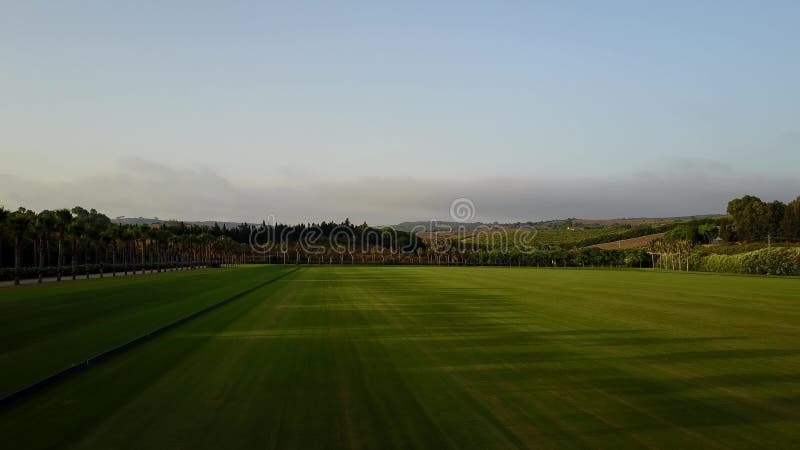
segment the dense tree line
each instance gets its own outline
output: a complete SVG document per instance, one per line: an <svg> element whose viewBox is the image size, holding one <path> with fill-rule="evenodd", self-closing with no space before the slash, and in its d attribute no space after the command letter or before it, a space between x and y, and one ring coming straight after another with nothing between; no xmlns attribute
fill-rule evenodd
<svg viewBox="0 0 800 450"><path fill-rule="evenodd" d="M746 196L732 200L728 204L727 211L732 221L732 239L746 242L771 240L772 241L800 241L800 196L787 204L777 201L766 203L759 198L751 195Z"/></svg>
<svg viewBox="0 0 800 450"><path fill-rule="evenodd" d="M299 243L286 246L274 247L261 256L265 262L284 264L385 264L389 265L406 264L430 265L483 266L572 267L651 267L651 260L645 249L616 250L606 250L593 247L566 249L557 247L546 250L520 251L514 248L508 249L499 249L463 247L442 241L420 242L415 251L394 250L387 247L377 246L352 251L342 248L337 250L335 246L327 246L317 251L310 251Z"/></svg>
<svg viewBox="0 0 800 450"><path fill-rule="evenodd" d="M60 281L64 276L75 277L118 272L135 274L147 270L159 272L164 269L265 261L275 262L261 244L269 244L273 253L282 252L284 262L300 263L333 259L334 249L371 257L372 261L397 260L391 256L401 252L417 255L417 249L423 246L422 241L410 233L388 229L375 229L364 224L356 226L346 219L344 223L326 222L291 225L243 224L230 228L224 225L202 226L177 222L169 222L152 225L123 225L114 223L104 214L78 206L71 209L33 211L22 207L13 212L0 207L0 279L9 279L55 277ZM266 237L269 242L253 242L254 238Z"/></svg>
<svg viewBox="0 0 800 450"><path fill-rule="evenodd" d="M325 222L290 225L284 224L274 224L268 225L264 222L254 229L248 230L248 235L257 251L260 247L279 248L288 246L295 247L302 242L308 247L340 247L342 253L351 252L366 253L377 247L393 252L413 253L425 243L415 235L409 232L386 227L380 229L369 226L365 223L356 226L347 219L343 223ZM243 236L237 235L233 237L240 240ZM244 237L244 242L249 238Z"/></svg>
<svg viewBox="0 0 800 450"><path fill-rule="evenodd" d="M93 273L102 274L155 272L178 267L191 267L249 262L289 263L293 264L350 263L477 265L574 266L582 267L645 266L649 264L644 251L601 250L596 248L572 249L555 248L544 251L522 252L515 249L461 248L447 240L424 241L412 233L386 228L378 229L361 224L326 222L291 225L243 224L230 228L216 224L210 227L174 222L151 225L123 225L114 223L105 215L91 209L76 207L71 209L47 210L36 212L23 208L13 211L0 208L0 278L42 278L46 276L75 278Z"/></svg>
<svg viewBox="0 0 800 450"><path fill-rule="evenodd" d="M549 246L535 251L522 251L516 248L493 248L490 244L464 249L451 239L420 239L416 234L389 228L374 228L364 224L325 222L290 225L282 224L243 224L230 228L216 224L210 227L171 221L154 225L123 225L114 223L104 214L81 207L35 212L21 207L13 212L0 207L0 279L53 276L60 280L64 277L88 276L92 273L137 273L182 267L186 268L255 262L304 264L315 263L351 263L559 266L595 267L602 266L656 267L688 270L695 256L691 248L697 243L712 243L717 237L727 242L800 241L800 197L787 204L777 201L766 203L754 196L748 195L729 201L727 216L654 226L634 227L622 234L593 238L567 248ZM664 231L664 238L653 242L647 250L602 250L588 246L598 243L641 236Z"/></svg>
<svg viewBox="0 0 800 450"><path fill-rule="evenodd" d="M72 209L46 210L36 212L23 208L13 211L0 209L0 277L8 278L6 267L13 267L13 277L18 282L20 278L54 276L60 281L65 275L74 279L80 275L109 272L138 273L147 270L159 272L166 269L218 264L242 263L249 247L233 237L249 236L249 231L242 228L228 230L223 227L201 227L180 223L156 226L115 224L106 216L94 210L76 207Z"/></svg>
<svg viewBox="0 0 800 450"><path fill-rule="evenodd" d="M676 225L664 234L663 238L650 243L648 250L653 260L653 267L676 270L702 270L781 275L795 273L800 260L796 250L778 247L761 251L756 247L780 242L800 242L800 197L787 204L777 201L766 203L757 197L747 195L730 201L727 208L728 216L705 220L688 222ZM694 246L699 243L712 243L720 239L729 243L748 243L736 247L746 248L755 245L756 250L741 255L718 255L695 251Z"/></svg>

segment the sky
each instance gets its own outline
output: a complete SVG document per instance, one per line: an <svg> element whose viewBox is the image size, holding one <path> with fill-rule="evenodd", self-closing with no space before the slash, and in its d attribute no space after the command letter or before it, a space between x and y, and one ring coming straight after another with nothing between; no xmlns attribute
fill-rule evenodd
<svg viewBox="0 0 800 450"><path fill-rule="evenodd" d="M474 204L474 220L522 221L575 217L598 218L673 216L724 212L728 200L751 192L765 200L790 201L800 192L800 1L751 1L353 2L83 1L57 2L0 0L0 203L7 208L95 207L106 214L198 220L259 221L271 215L281 222L336 220L388 224L408 220L448 219L451 202L464 197Z"/></svg>

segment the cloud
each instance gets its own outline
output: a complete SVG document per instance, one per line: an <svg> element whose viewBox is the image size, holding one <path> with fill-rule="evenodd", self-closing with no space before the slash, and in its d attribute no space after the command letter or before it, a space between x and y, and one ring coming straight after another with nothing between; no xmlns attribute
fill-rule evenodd
<svg viewBox="0 0 800 450"><path fill-rule="evenodd" d="M388 224L408 220L448 219L450 202L463 196L474 201L477 221L521 221L571 217L600 218L673 216L724 212L728 199L751 193L768 200L776 199L788 201L800 194L800 179L762 176L736 176L727 165L716 165L700 160L666 162L663 167L632 175L621 175L615 178L553 177L546 174L532 178L428 179L409 177L359 177L349 181L308 181L303 185L252 188L223 177L211 168L180 169L138 158L120 160L115 168L106 174L70 182L50 182L46 180L27 180L11 175L0 175L0 202L8 208L23 206L37 210L79 205L96 208L111 216L123 215L198 220L260 221L272 214L281 222L336 220L366 221L372 224Z"/></svg>

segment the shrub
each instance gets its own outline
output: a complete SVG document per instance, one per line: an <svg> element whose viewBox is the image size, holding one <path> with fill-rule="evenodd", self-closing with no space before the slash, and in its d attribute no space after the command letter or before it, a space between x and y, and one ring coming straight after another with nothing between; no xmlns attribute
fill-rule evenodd
<svg viewBox="0 0 800 450"><path fill-rule="evenodd" d="M185 263L163 262L158 265L154 264L149 264L145 265L139 264L104 264L103 269L104 273L109 274L112 272L122 272L126 270L130 272L135 269L137 272L161 269L184 267L189 267L191 263ZM87 269L90 274L96 274L100 272L100 265L96 264L90 264L88 265L80 264L75 267L75 272L76 276L85 276ZM20 267L20 279L33 279L38 278L39 267ZM15 269L6 267L7 268L0 268L0 281L6 281L13 280ZM55 277L57 274L57 267L53 266L46 266L42 268L42 277ZM72 265L66 265L62 267L62 277L67 278L71 278L72 274Z"/></svg>
<svg viewBox="0 0 800 450"><path fill-rule="evenodd" d="M800 275L800 248L788 248L778 247L776 248L758 250L750 252L731 255L714 254L702 258L699 266L702 271L750 274L779 275Z"/></svg>

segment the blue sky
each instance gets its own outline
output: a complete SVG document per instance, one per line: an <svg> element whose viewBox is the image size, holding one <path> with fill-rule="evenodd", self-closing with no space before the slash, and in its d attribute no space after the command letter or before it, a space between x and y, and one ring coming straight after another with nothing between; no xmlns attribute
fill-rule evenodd
<svg viewBox="0 0 800 450"><path fill-rule="evenodd" d="M461 2L201 2L7 2L0 17L0 176L0 204L47 208L78 204L101 207L110 214L255 220L273 213L287 221L349 217L374 223L447 216L448 198L475 197L480 219L544 219L562 215L599 217L690 214L722 211L728 198L748 192L788 201L800 193L800 2L513 2L472 4ZM160 186L146 201L131 194ZM217 192L199 194L214 181Z"/></svg>

